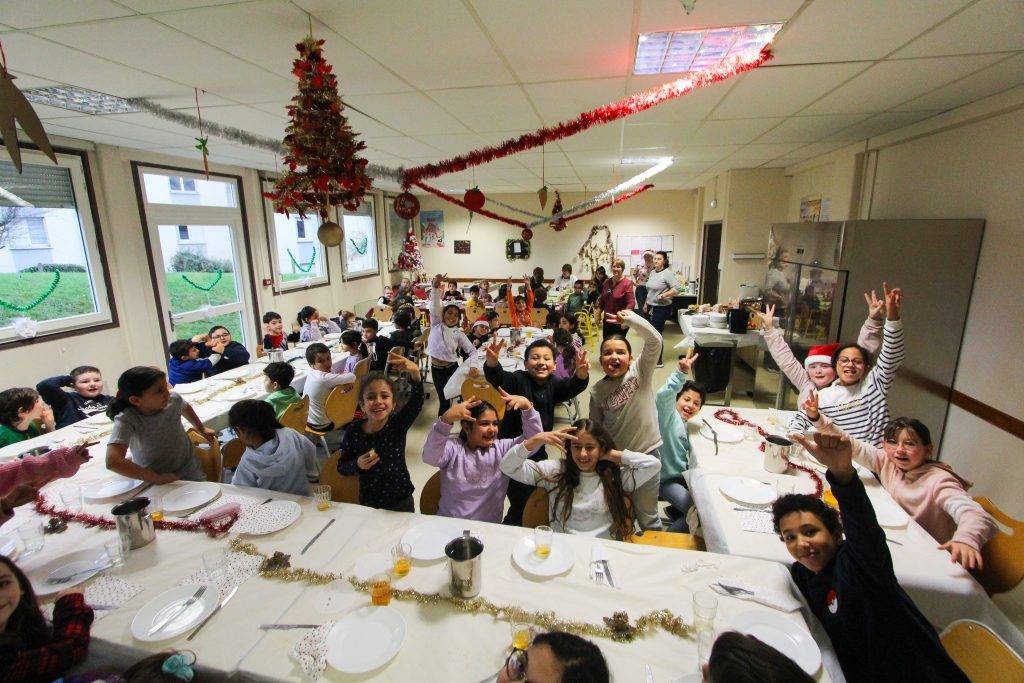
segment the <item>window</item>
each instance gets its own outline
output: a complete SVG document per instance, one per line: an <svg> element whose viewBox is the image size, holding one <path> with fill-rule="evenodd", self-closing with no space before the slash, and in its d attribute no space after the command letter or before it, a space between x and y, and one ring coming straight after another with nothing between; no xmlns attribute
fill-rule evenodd
<svg viewBox="0 0 1024 683"><path fill-rule="evenodd" d="M178 176L170 176L168 178L167 177L171 192L184 192L195 193L197 192L195 179Z"/></svg>
<svg viewBox="0 0 1024 683"><path fill-rule="evenodd" d="M405 241L408 233L412 228L414 222L410 219L403 219L394 211L394 201L395 195L385 194L384 199L386 207L387 261L389 272L395 272L400 270L397 263L399 255L403 252Z"/></svg>
<svg viewBox="0 0 1024 683"><path fill-rule="evenodd" d="M343 264L343 273L345 280L372 275L379 273L375 203L375 196L368 193L356 211L344 211L342 215L342 224L344 231L344 241L342 246Z"/></svg>
<svg viewBox="0 0 1024 683"><path fill-rule="evenodd" d="M146 203L155 204L187 205L209 207L238 208L238 196L236 183L213 179L205 179L200 175L196 177L184 175L169 175L157 172L145 172L143 176Z"/></svg>
<svg viewBox="0 0 1024 683"><path fill-rule="evenodd" d="M35 323L37 337L112 323L115 319L108 288L101 239L94 221L86 175L84 154L59 153L57 166L39 152L23 150L23 173L19 174L10 161L0 160L0 344L22 338L15 328L15 320L25 318Z"/></svg>
<svg viewBox="0 0 1024 683"><path fill-rule="evenodd" d="M275 212L270 200L264 200L269 246L275 286L278 292L325 284L329 284L329 274L324 245L315 239L320 223L320 217L313 213L302 218L293 212L290 216ZM263 191L272 191L272 182L264 181Z"/></svg>
<svg viewBox="0 0 1024 683"><path fill-rule="evenodd" d="M189 227L186 225L178 225L178 241L189 241Z"/></svg>

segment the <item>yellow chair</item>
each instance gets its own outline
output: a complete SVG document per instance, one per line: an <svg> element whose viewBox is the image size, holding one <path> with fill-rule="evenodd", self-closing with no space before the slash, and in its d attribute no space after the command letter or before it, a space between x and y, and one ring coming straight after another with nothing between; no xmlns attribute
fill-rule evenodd
<svg viewBox="0 0 1024 683"><path fill-rule="evenodd" d="M433 474L428 480L421 491L419 503L419 510L420 514L429 515L436 515L439 509L440 489L440 471Z"/></svg>
<svg viewBox="0 0 1024 683"><path fill-rule="evenodd" d="M302 434L306 429L308 416L309 400L308 396L304 396L302 400L288 405L278 421L282 426L290 428Z"/></svg>
<svg viewBox="0 0 1024 683"><path fill-rule="evenodd" d="M236 469L246 448L240 440L236 438L226 443L221 449L222 461L222 467L229 469Z"/></svg>
<svg viewBox="0 0 1024 683"><path fill-rule="evenodd" d="M358 380L360 380L369 372L370 364L370 358L365 358L356 363L353 369L353 372Z"/></svg>
<svg viewBox="0 0 1024 683"><path fill-rule="evenodd" d="M331 486L331 499L336 502L358 504L359 498L359 475L341 475L337 468L340 457L340 450L329 456L325 462L320 475L319 483Z"/></svg>
<svg viewBox="0 0 1024 683"><path fill-rule="evenodd" d="M370 313L370 317L382 322L392 321L394 311L390 306L384 305L378 305L373 307Z"/></svg>
<svg viewBox="0 0 1024 683"><path fill-rule="evenodd" d="M468 377L463 383L461 387L461 394L463 401L472 396L483 401L487 401L495 408L499 421L503 418L505 411L505 404L499 392L482 376ZM440 391L443 392L443 386Z"/></svg>
<svg viewBox="0 0 1024 683"><path fill-rule="evenodd" d="M593 325L593 315L582 310L576 313L575 315L577 322L577 329L587 338L592 337L596 335Z"/></svg>
<svg viewBox="0 0 1024 683"><path fill-rule="evenodd" d="M539 526L549 524L549 494L547 490L538 486L534 490L528 499L525 505L522 518L522 527L527 528L535 528Z"/></svg>
<svg viewBox="0 0 1024 683"><path fill-rule="evenodd" d="M481 303L477 301L471 301L467 302L464 310L467 322L467 325L472 325L478 318L486 313L486 307Z"/></svg>
<svg viewBox="0 0 1024 683"><path fill-rule="evenodd" d="M359 395L358 388L358 382L335 386L330 392L325 402L325 415L332 421L334 429L338 429L352 422L357 408Z"/></svg>
<svg viewBox="0 0 1024 683"><path fill-rule="evenodd" d="M1024 660L984 624L970 619L962 619L954 622L945 628L940 636L943 647L972 683L1000 683L1012 681L1024 681Z"/></svg>
<svg viewBox="0 0 1024 683"><path fill-rule="evenodd" d="M999 522L1012 530L1010 534L1005 533L1000 530L982 547L982 553L984 568L977 577L979 581L989 595L1006 592L1018 586L1024 578L1024 523L1005 514L987 497L977 497L976 502Z"/></svg>
<svg viewBox="0 0 1024 683"><path fill-rule="evenodd" d="M511 326L512 323L510 311L506 305L501 307L496 307L495 310L498 314L498 322L500 326Z"/></svg>
<svg viewBox="0 0 1024 683"><path fill-rule="evenodd" d="M646 531L641 535L635 534L627 541L636 544L648 545L686 550L706 551L705 542L699 537L690 534L659 531Z"/></svg>
<svg viewBox="0 0 1024 683"><path fill-rule="evenodd" d="M534 327L544 328L546 325L547 317L549 313L546 308L533 307L531 310L531 319Z"/></svg>
<svg viewBox="0 0 1024 683"><path fill-rule="evenodd" d="M215 438L212 444L206 440L204 436L191 427L187 433L189 438L193 444L193 450L201 464L207 481L220 483L222 471L222 462L219 442Z"/></svg>

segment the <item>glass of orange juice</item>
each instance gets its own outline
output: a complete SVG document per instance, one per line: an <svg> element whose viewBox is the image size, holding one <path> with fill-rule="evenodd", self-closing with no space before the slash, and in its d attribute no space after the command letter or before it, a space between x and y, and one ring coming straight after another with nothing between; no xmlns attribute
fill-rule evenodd
<svg viewBox="0 0 1024 683"><path fill-rule="evenodd" d="M331 486L326 484L318 484L311 487L316 504L317 510L322 511L328 510L330 508L331 496Z"/></svg>
<svg viewBox="0 0 1024 683"><path fill-rule="evenodd" d="M512 648L515 650L526 650L532 642L534 635L533 627L530 624L523 622L512 621L510 625L512 641Z"/></svg>
<svg viewBox="0 0 1024 683"><path fill-rule="evenodd" d="M160 494L152 494L148 497L150 501L149 505L150 517L153 522L158 522L164 520L163 496Z"/></svg>
<svg viewBox="0 0 1024 683"><path fill-rule="evenodd" d="M385 606L389 605L391 597L391 575L387 572L382 572L374 576L371 581L371 604L375 606Z"/></svg>
<svg viewBox="0 0 1024 683"><path fill-rule="evenodd" d="M411 568L411 546L407 543L400 542L391 548L391 556L393 563L393 572L398 577L402 577L407 575Z"/></svg>
<svg viewBox="0 0 1024 683"><path fill-rule="evenodd" d="M550 526L542 526L535 527L534 534L534 552L536 556L542 559L546 559L550 554L551 546L553 538L553 531Z"/></svg>

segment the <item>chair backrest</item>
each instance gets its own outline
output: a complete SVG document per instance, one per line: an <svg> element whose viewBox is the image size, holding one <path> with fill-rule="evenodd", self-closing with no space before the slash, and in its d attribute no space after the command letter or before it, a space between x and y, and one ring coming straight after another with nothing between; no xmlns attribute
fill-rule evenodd
<svg viewBox="0 0 1024 683"><path fill-rule="evenodd" d="M478 301L471 301L466 303L464 311L467 320L467 324L472 325L478 318L486 313L486 306Z"/></svg>
<svg viewBox="0 0 1024 683"><path fill-rule="evenodd" d="M1003 512L988 498L980 497L975 499L984 510L990 514L1000 523L1011 529L1012 533L1008 534L999 529L982 548L984 567L977 578L989 595L1006 592L1018 586L1024 578L1024 522L1011 518Z"/></svg>
<svg viewBox="0 0 1024 683"><path fill-rule="evenodd" d="M290 428L300 433L304 432L306 428L309 408L309 396L304 396L301 400L287 406L278 421L282 426Z"/></svg>
<svg viewBox="0 0 1024 683"><path fill-rule="evenodd" d="M464 401L471 396L490 403L496 410L499 421L503 418L505 411L505 404L500 394L488 380L480 375L475 377L468 377L463 383L461 387L461 395Z"/></svg>
<svg viewBox="0 0 1024 683"><path fill-rule="evenodd" d="M972 683L994 683L1008 681L1024 681L1024 660L984 624L970 619L962 619L954 622L945 628L940 636L943 647Z"/></svg>
<svg viewBox="0 0 1024 683"><path fill-rule="evenodd" d="M533 326L542 328L545 327L546 322L549 311L545 308L532 307L531 312L531 317Z"/></svg>
<svg viewBox="0 0 1024 683"><path fill-rule="evenodd" d="M510 311L506 305L502 307L496 307L495 309L498 313L498 319L499 325L509 326L512 324L511 315Z"/></svg>
<svg viewBox="0 0 1024 683"><path fill-rule="evenodd" d="M406 347L402 346L396 346L391 349L389 353L395 353L400 355L404 357L408 357Z"/></svg>
<svg viewBox="0 0 1024 683"><path fill-rule="evenodd" d="M240 440L236 438L224 444L221 450L222 462L222 467L233 469L237 468L246 448Z"/></svg>
<svg viewBox="0 0 1024 683"><path fill-rule="evenodd" d="M390 306L384 305L376 305L371 311L371 317L379 321L391 321L393 317L393 310Z"/></svg>
<svg viewBox="0 0 1024 683"><path fill-rule="evenodd" d="M333 501L354 504L358 504L359 496L359 475L341 475L337 468L340 457L340 450L331 454L326 460L321 471L319 483L331 486L331 497Z"/></svg>
<svg viewBox="0 0 1024 683"><path fill-rule="evenodd" d="M370 358L364 358L355 364L353 371L357 379L361 379L369 372L370 364Z"/></svg>
<svg viewBox="0 0 1024 683"><path fill-rule="evenodd" d="M359 395L359 384L357 382L334 386L325 401L325 414L336 429L343 427L353 420L357 408Z"/></svg>
<svg viewBox="0 0 1024 683"><path fill-rule="evenodd" d="M433 474L428 480L421 491L419 503L419 510L420 514L429 515L436 515L439 509L440 489L440 471Z"/></svg>
<svg viewBox="0 0 1024 683"><path fill-rule="evenodd" d="M542 487L537 486L528 499L525 505L522 517L522 526L525 528L535 528L538 526L549 524L549 492Z"/></svg>
<svg viewBox="0 0 1024 683"><path fill-rule="evenodd" d="M220 447L218 441L214 440L212 444L207 441L205 437L191 427L188 431L188 436L194 446L193 450L202 465L207 482L221 482L222 464Z"/></svg>

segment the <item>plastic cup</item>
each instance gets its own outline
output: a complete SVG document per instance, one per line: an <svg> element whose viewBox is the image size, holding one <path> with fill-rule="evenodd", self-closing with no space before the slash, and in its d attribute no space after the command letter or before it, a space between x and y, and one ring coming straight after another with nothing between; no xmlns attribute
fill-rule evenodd
<svg viewBox="0 0 1024 683"><path fill-rule="evenodd" d="M70 511L76 512L81 511L83 504L83 492L81 486L74 485L71 485L60 488L60 498L65 508Z"/></svg>
<svg viewBox="0 0 1024 683"><path fill-rule="evenodd" d="M393 564L393 572L398 577L403 577L407 575L411 569L411 547L409 544L400 542L391 548L391 556Z"/></svg>
<svg viewBox="0 0 1024 683"><path fill-rule="evenodd" d="M150 517L153 522L158 522L164 520L163 496L160 494L152 494L148 497L150 501L149 505Z"/></svg>
<svg viewBox="0 0 1024 683"><path fill-rule="evenodd" d="M104 543L105 552L107 556L109 564L113 567L120 567L124 565L127 558L128 550L122 542L121 538L119 537Z"/></svg>
<svg viewBox="0 0 1024 683"><path fill-rule="evenodd" d="M331 500L331 486L326 484L317 484L312 487L313 496L316 502L317 511L325 511L330 508Z"/></svg>
<svg viewBox="0 0 1024 683"><path fill-rule="evenodd" d="M512 648L515 650L526 650L532 642L534 635L533 627L529 624L524 622L517 622L513 621L510 625L512 642Z"/></svg>
<svg viewBox="0 0 1024 683"><path fill-rule="evenodd" d="M385 572L374 576L371 582L371 604L375 606L385 606L389 605L391 597L391 577L389 573Z"/></svg>
<svg viewBox="0 0 1024 683"><path fill-rule="evenodd" d="M220 582L226 577L227 567L227 552L222 549L214 549L202 552L202 561L203 567L206 572L208 580L215 582Z"/></svg>
<svg viewBox="0 0 1024 683"><path fill-rule="evenodd" d="M715 617L717 612L718 600L713 592L705 590L694 591L693 600L694 624L698 631L702 629L709 629L713 630Z"/></svg>
<svg viewBox="0 0 1024 683"><path fill-rule="evenodd" d="M551 546L553 539L553 530L548 526L537 526L534 531L534 541L535 547L534 552L536 556L542 559L546 559L550 554Z"/></svg>
<svg viewBox="0 0 1024 683"><path fill-rule="evenodd" d="M22 558L37 553L43 549L45 541L44 536L43 523L35 521L29 521L17 528L17 532L22 542L23 546Z"/></svg>

